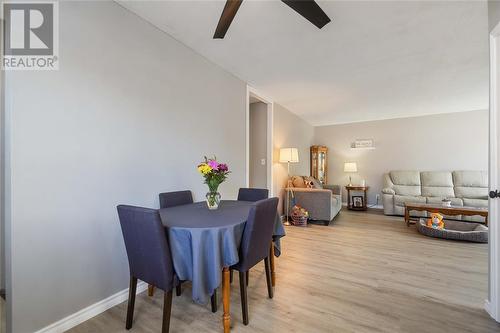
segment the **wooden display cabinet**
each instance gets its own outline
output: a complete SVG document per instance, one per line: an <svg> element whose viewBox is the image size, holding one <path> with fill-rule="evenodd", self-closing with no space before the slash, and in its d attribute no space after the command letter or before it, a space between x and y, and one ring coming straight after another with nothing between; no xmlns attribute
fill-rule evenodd
<svg viewBox="0 0 500 333"><path fill-rule="evenodd" d="M327 161L327 156L328 148L325 146L319 146L315 145L310 147L310 168L311 176L319 180L323 185L327 185L327 172L328 168Z"/></svg>

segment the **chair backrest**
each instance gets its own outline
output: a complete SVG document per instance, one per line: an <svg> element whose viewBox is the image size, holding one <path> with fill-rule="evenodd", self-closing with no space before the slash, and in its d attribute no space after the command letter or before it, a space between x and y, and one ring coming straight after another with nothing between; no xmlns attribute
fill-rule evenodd
<svg viewBox="0 0 500 333"><path fill-rule="evenodd" d="M275 221L277 213L278 198L270 198L258 201L257 201L251 209L246 223L240 247L240 261L237 265L237 269L240 271L246 271L268 256L274 228Z"/></svg>
<svg viewBox="0 0 500 333"><path fill-rule="evenodd" d="M155 286L165 291L171 290L173 286L174 271L170 251L168 244L166 230L162 224L158 210L124 205L119 205L117 208L130 268L130 275Z"/></svg>
<svg viewBox="0 0 500 333"><path fill-rule="evenodd" d="M238 197L237 201L250 201L255 202L260 200L267 199L269 195L269 193L268 189L250 188L240 188L239 190Z"/></svg>
<svg viewBox="0 0 500 333"><path fill-rule="evenodd" d="M159 194L160 208L165 208L194 203L191 191L186 190L182 191L169 192L161 193Z"/></svg>

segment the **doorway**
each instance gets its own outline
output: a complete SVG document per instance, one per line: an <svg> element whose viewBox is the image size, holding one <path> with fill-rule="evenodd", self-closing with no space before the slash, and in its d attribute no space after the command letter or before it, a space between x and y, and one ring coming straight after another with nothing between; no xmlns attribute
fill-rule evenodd
<svg viewBox="0 0 500 333"><path fill-rule="evenodd" d="M273 105L272 101L254 89L248 86L247 89L247 117L246 121L247 139L247 159L246 186L253 188L268 188L271 197L273 195L272 190L272 165L273 161L272 148L272 133Z"/></svg>
<svg viewBox="0 0 500 333"><path fill-rule="evenodd" d="M499 172L500 162L500 60L500 24L490 33L490 141L489 145L490 163L489 169L490 191L496 191L500 190L500 176ZM489 298L486 302L486 310L496 321L500 321L500 248L499 244L500 240L500 198L494 196L489 201Z"/></svg>

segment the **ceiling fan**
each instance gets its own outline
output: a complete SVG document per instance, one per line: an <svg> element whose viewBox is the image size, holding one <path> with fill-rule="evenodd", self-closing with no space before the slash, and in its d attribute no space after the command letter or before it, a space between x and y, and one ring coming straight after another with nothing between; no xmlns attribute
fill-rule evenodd
<svg viewBox="0 0 500 333"><path fill-rule="evenodd" d="M287 5L313 24L320 29L332 20L330 19L314 0L281 0ZM223 39L241 4L243 0L227 0L220 18L213 38L216 39Z"/></svg>

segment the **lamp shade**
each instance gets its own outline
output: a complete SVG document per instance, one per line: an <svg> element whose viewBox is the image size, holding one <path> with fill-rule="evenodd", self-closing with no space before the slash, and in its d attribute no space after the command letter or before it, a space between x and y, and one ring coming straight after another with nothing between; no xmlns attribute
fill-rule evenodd
<svg viewBox="0 0 500 333"><path fill-rule="evenodd" d="M344 172L349 172L353 173L357 172L357 166L356 162L345 162L344 165Z"/></svg>
<svg viewBox="0 0 500 333"><path fill-rule="evenodd" d="M279 162L284 163L290 162L291 163L299 163L298 150L297 148L280 148Z"/></svg>

